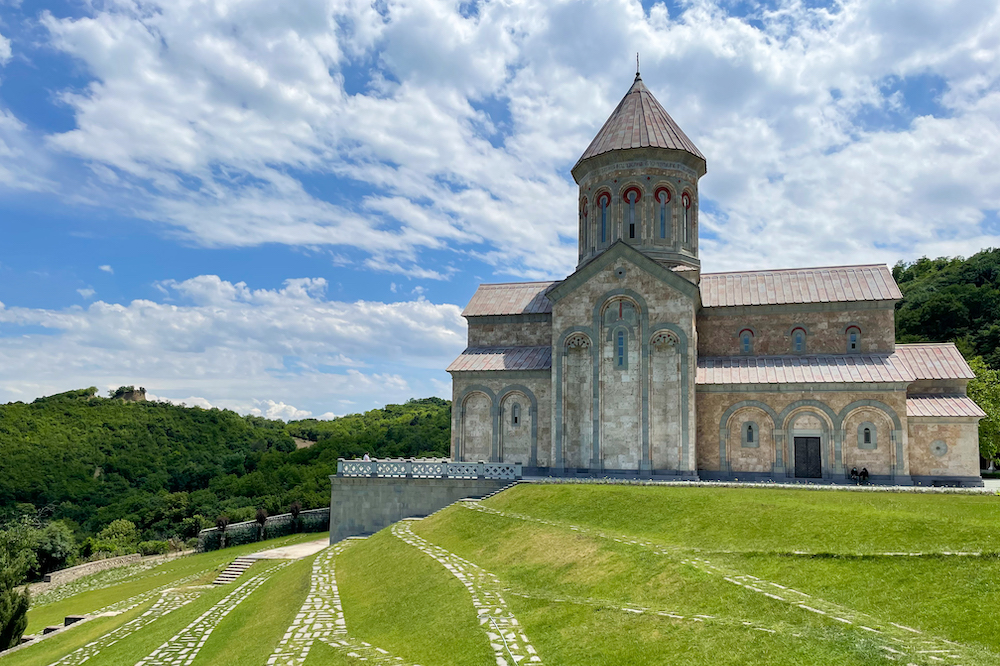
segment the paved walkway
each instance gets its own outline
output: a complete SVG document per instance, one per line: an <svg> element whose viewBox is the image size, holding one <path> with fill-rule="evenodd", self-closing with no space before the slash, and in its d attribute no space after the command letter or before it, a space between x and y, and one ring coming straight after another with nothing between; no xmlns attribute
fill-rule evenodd
<svg viewBox="0 0 1000 666"><path fill-rule="evenodd" d="M344 614L335 577L335 560L353 541L347 540L335 544L317 557L313 564L310 591L306 599L286 633L267 662L267 666L302 666L315 642L319 641L354 658L374 664L394 664L402 666L407 663L382 649L349 637Z"/></svg>
<svg viewBox="0 0 1000 666"><path fill-rule="evenodd" d="M311 556L322 551L329 546L329 538L324 538L313 541L281 547L269 550L253 553L244 557L251 559L281 559L296 560Z"/></svg>
<svg viewBox="0 0 1000 666"><path fill-rule="evenodd" d="M496 576L484 570L473 563L433 544L412 532L411 527L412 519L405 519L391 526L393 534L436 560L463 583L471 596L479 618L479 623L486 633L494 653L497 666L515 666L522 663L542 664L541 659L525 634L521 626L501 594L501 586Z"/></svg>
<svg viewBox="0 0 1000 666"><path fill-rule="evenodd" d="M895 660L906 657L908 666L939 664L948 663L956 666L970 659L976 663L988 663L991 655L982 650L936 637L914 628L877 618L767 580L716 565L691 548L686 557L679 558L682 563L778 602L790 605L825 618L836 624L851 626L872 635L889 658ZM513 519L540 523L644 548L657 554L677 560L682 549L628 536L556 521L535 518L527 515L505 512L485 506L478 502L464 502L460 505L469 509ZM710 616L695 615L696 618L715 619ZM748 622L743 622L748 628L759 629ZM899 553L908 557L912 554Z"/></svg>
<svg viewBox="0 0 1000 666"><path fill-rule="evenodd" d="M193 661L213 631L223 619L254 592L272 575L290 563L286 562L278 565L270 570L257 575L236 588L186 627L179 633L155 650L143 660L137 662L136 666L189 666Z"/></svg>

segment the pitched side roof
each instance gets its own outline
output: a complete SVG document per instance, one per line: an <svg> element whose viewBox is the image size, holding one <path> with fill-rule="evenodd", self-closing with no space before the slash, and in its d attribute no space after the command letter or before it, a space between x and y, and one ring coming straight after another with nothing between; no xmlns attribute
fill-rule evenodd
<svg viewBox="0 0 1000 666"><path fill-rule="evenodd" d="M894 300L902 299L902 295L887 266L883 265L849 266L701 274L701 299L704 307L718 307Z"/></svg>
<svg viewBox="0 0 1000 666"><path fill-rule="evenodd" d="M550 346L536 346L534 347L490 347L468 348L454 361L447 368L447 372L536 370L547 370L551 368L552 351Z"/></svg>
<svg viewBox="0 0 1000 666"><path fill-rule="evenodd" d="M901 358L913 374L916 380L951 379L971 379L975 377L974 373L956 346L952 343L919 343L917 344L898 344L895 349L896 355Z"/></svg>
<svg viewBox="0 0 1000 666"><path fill-rule="evenodd" d="M914 377L905 364L893 355L835 355L736 357L699 357L696 384L701 385L726 384L836 383L883 383L912 382Z"/></svg>
<svg viewBox="0 0 1000 666"><path fill-rule="evenodd" d="M544 293L557 282L527 282L519 283L481 284L466 307L462 314L466 317L493 315L506 315L548 313L552 313L552 305Z"/></svg>
<svg viewBox="0 0 1000 666"><path fill-rule="evenodd" d="M637 73L633 84L581 157L578 162L615 150L649 147L683 150L704 159L703 155L653 96Z"/></svg>
<svg viewBox="0 0 1000 666"><path fill-rule="evenodd" d="M908 396L906 401L907 417L985 417L986 413L970 398L964 395L916 395Z"/></svg>

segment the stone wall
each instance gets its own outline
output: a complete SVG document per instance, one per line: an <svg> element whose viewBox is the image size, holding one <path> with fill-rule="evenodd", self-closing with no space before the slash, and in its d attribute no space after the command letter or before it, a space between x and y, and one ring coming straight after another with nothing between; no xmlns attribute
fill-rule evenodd
<svg viewBox="0 0 1000 666"><path fill-rule="evenodd" d="M896 386L888 385L881 390L857 391L846 385L841 391L832 386L781 386L781 391L700 390L697 394L698 420L698 468L704 478L712 478L714 472L726 476L741 471L785 477L794 475L793 442L795 436L821 437L824 479L844 479L852 466L867 467L872 475L893 475L903 480L910 475L907 447L905 384ZM872 423L875 448L867 449L858 444L858 427L864 423ZM748 421L756 424L759 442L756 448L743 446L743 428ZM902 430L896 430L897 419Z"/></svg>
<svg viewBox="0 0 1000 666"><path fill-rule="evenodd" d="M689 282L621 245L598 257L550 293L553 305L553 432L563 439L552 447L561 449L565 466L585 465L592 471L648 471L662 465L661 471L687 472L694 469L694 380L696 371L694 313L696 295ZM627 362L619 366L617 359L619 334L623 336ZM587 375L599 381L596 392ZM589 424L592 428L590 437L584 432Z"/></svg>
<svg viewBox="0 0 1000 666"><path fill-rule="evenodd" d="M43 583L52 583L56 585L61 585L81 577L114 568L140 561L142 557L139 553L97 560L46 574L43 579Z"/></svg>
<svg viewBox="0 0 1000 666"><path fill-rule="evenodd" d="M825 304L819 307L799 305L728 308L703 308L698 317L698 353L702 356L742 355L738 336L741 331L749 328L754 334L752 355L786 355L792 353L791 329L801 326L806 330L806 354L847 354L846 327L856 324L861 330L860 353L891 353L895 346L894 310L891 304L875 308L866 303L847 303L843 304Z"/></svg>
<svg viewBox="0 0 1000 666"><path fill-rule="evenodd" d="M551 342L551 317L547 314L535 314L537 315L468 317L468 347L546 346Z"/></svg>
<svg viewBox="0 0 1000 666"><path fill-rule="evenodd" d="M915 481L926 483L945 477L963 477L973 481L980 478L979 457L978 424L977 419L946 419L912 418L909 421L909 450L910 472Z"/></svg>
<svg viewBox="0 0 1000 666"><path fill-rule="evenodd" d="M267 517L264 527L264 540L290 535L297 531L306 533L324 531L329 521L329 508L322 508L302 511L299 516L297 528L291 514L279 514ZM255 520L230 524L226 529L226 547L230 547L258 541L259 533L259 525ZM222 543L220 531L216 527L199 531L198 540L198 552L205 552L219 549Z"/></svg>
<svg viewBox="0 0 1000 666"><path fill-rule="evenodd" d="M498 462L521 462L525 467L547 466L550 460L551 384L549 370L514 372L494 371L453 373L452 445L451 455L453 460L471 462L485 461ZM514 425L512 420L515 403L520 413L519 423Z"/></svg>
<svg viewBox="0 0 1000 666"><path fill-rule="evenodd" d="M351 536L360 536L372 534L404 518L427 516L463 498L481 498L495 492L513 483L507 480L465 479L414 479L331 476L330 544Z"/></svg>

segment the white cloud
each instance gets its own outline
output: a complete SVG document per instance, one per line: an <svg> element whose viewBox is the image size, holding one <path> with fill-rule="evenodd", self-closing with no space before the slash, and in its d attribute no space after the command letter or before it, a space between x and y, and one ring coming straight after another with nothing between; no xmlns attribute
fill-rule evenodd
<svg viewBox="0 0 1000 666"><path fill-rule="evenodd" d="M12 58L12 49L10 39L5 37L0 33L0 66L5 65Z"/></svg>
<svg viewBox="0 0 1000 666"><path fill-rule="evenodd" d="M111 265L102 265L98 267L100 271L102 271L110 274L114 274L114 271Z"/></svg>
<svg viewBox="0 0 1000 666"><path fill-rule="evenodd" d="M82 288L76 290L79 294L84 300L90 300L96 293L95 289L89 288Z"/></svg>
<svg viewBox="0 0 1000 666"><path fill-rule="evenodd" d="M61 95L76 114L76 129L49 137L49 146L88 161L94 174L89 187L137 215L164 224L192 242L214 247L279 243L313 246L353 246L369 252L364 268L426 279L448 279L455 269L422 260L422 250L448 250L469 254L526 277L562 276L575 265L576 194L567 172L629 85L633 53L641 50L645 82L708 156L709 175L703 180L703 259L709 269L810 264L822 247L822 263L884 260L977 249L1000 241L997 229L982 227L983 216L999 207L997 97L1000 86L1000 7L974 0L914 0L875 3L845 0L825 9L795 0L755 5L753 22L729 14L732 3L694 0L672 15L663 4L644 12L634 0L480 3L471 8L437 0L390 1L302 0L293 4L245 0L235 12L223 0L195 3L139 1L101 4L86 18L41 18L55 47L77 58L94 78L89 87ZM885 82L931 76L945 82L936 117L909 110L906 96ZM860 118L896 113L896 121L866 125ZM4 182L3 121L0 115L0 182ZM316 191L341 192L324 201Z"/></svg>
<svg viewBox="0 0 1000 666"><path fill-rule="evenodd" d="M368 301L344 302L326 300L324 279L289 279L280 290L253 290L243 283L231 283L214 276L201 276L189 280L160 283L171 303L137 300L125 305L97 301L87 306L55 310L0 306L0 400L18 399L93 385L103 386L142 385L160 399L288 418L330 411L332 404L347 399L371 406L434 394L439 388L430 378L446 378L442 370L465 346L465 324L456 305L438 305L422 300L388 304ZM21 326L44 327L49 335L17 333Z"/></svg>

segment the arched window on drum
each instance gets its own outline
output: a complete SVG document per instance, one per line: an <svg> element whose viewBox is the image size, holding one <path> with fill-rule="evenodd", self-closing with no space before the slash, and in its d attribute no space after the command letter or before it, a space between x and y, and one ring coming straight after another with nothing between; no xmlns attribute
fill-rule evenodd
<svg viewBox="0 0 1000 666"><path fill-rule="evenodd" d="M623 192L623 198L627 205L626 219L625 222L626 227L625 232L629 240L634 239L642 235L638 226L641 220L637 214L637 205L641 198L641 192L639 188L635 186L631 186Z"/></svg>
<svg viewBox="0 0 1000 666"><path fill-rule="evenodd" d="M689 247L692 243L693 237L693 220L692 199L689 193L685 192L682 196L683 219L682 242Z"/></svg>
<svg viewBox="0 0 1000 666"><path fill-rule="evenodd" d="M654 198L656 202L657 220L658 231L657 235L659 239L665 240L669 238L672 224L670 205L672 198L670 190L664 187L660 187L655 191Z"/></svg>
<svg viewBox="0 0 1000 666"><path fill-rule="evenodd" d="M611 194L605 191L599 194L596 201L599 208L600 224L600 241L602 245L608 243L609 231L609 209L611 201Z"/></svg>
<svg viewBox="0 0 1000 666"><path fill-rule="evenodd" d="M582 252L587 252L589 245L589 229L588 206L587 198L583 198L580 205L580 227Z"/></svg>

